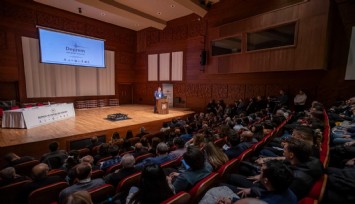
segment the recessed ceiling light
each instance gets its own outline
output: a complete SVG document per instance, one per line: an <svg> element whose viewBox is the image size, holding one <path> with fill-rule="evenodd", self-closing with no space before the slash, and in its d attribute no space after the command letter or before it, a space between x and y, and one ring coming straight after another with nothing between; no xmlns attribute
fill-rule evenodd
<svg viewBox="0 0 355 204"><path fill-rule="evenodd" d="M102 16L105 16L107 14L103 12L99 14Z"/></svg>
<svg viewBox="0 0 355 204"><path fill-rule="evenodd" d="M135 26L137 26L137 27L141 25L138 23L136 23Z"/></svg>
<svg viewBox="0 0 355 204"><path fill-rule="evenodd" d="M161 15L163 13L161 12L157 12L157 15Z"/></svg>
<svg viewBox="0 0 355 204"><path fill-rule="evenodd" d="M170 5L171 8L175 8L175 5L173 4Z"/></svg>

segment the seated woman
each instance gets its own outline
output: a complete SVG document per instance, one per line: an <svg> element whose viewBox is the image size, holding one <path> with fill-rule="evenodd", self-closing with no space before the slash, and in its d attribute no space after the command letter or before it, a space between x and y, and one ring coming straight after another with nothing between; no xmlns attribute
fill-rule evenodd
<svg viewBox="0 0 355 204"><path fill-rule="evenodd" d="M173 185L175 192L177 193L181 191L185 191L189 189L194 186L197 182L206 177L211 173L213 169L211 165L207 162L205 162L205 158L203 152L198 148L194 146L189 146L183 156L183 161L182 161L185 166L187 170L181 173L173 172L167 177L168 182Z"/></svg>
<svg viewBox="0 0 355 204"><path fill-rule="evenodd" d="M174 194L169 185L167 181L164 173L162 169L159 165L154 164L150 165L146 165L143 170L142 173L139 185L139 189L134 186L130 189L129 194L126 200L126 204L143 204L145 203L150 204L155 203L159 203L166 199L170 197Z"/></svg>
<svg viewBox="0 0 355 204"><path fill-rule="evenodd" d="M208 162L212 165L215 170L222 166L224 164L229 160L226 154L221 150L214 145L214 143L210 142L205 146L205 151L207 158Z"/></svg>

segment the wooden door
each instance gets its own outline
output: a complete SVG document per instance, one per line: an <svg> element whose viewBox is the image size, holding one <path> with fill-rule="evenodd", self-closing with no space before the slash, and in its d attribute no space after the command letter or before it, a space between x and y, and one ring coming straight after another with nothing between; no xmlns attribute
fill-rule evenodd
<svg viewBox="0 0 355 204"><path fill-rule="evenodd" d="M132 84L119 84L119 103L122 104L132 104L133 98L131 97L133 97L132 93L133 89Z"/></svg>

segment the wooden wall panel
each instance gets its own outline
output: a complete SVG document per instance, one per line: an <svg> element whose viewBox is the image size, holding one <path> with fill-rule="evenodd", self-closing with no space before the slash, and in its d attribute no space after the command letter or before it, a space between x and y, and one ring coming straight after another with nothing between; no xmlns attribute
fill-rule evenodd
<svg viewBox="0 0 355 204"><path fill-rule="evenodd" d="M27 102L46 101L50 100L56 102L71 102L88 98L118 98L119 88L118 83L132 83L135 81L134 74L134 69L136 59L137 37L135 31L105 23L51 7L36 3L32 1L18 1L2 0L0 3L0 67L0 83L5 82L14 82L17 86L4 86L0 86L0 94L10 90L14 93L6 96L0 96L0 98L5 98L12 99L15 94L20 103ZM116 96L84 97L48 98L27 99L26 90L23 64L21 36L25 36L34 38L38 38L36 25L67 31L90 36L98 38L105 39L105 48L110 50L115 51ZM14 87L18 90L13 90Z"/></svg>

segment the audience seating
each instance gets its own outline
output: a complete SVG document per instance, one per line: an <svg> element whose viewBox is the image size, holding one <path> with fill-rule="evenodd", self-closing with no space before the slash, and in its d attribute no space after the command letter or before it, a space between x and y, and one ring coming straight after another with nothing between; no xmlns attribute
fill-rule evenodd
<svg viewBox="0 0 355 204"><path fill-rule="evenodd" d="M90 193L93 203L99 203L105 200L109 200L114 194L114 187L112 185L108 184L104 184L104 185L98 187L94 189L89 190L88 192Z"/></svg>
<svg viewBox="0 0 355 204"><path fill-rule="evenodd" d="M139 137L138 137L134 137L129 139L128 140L133 147L138 141L139 143L140 139Z"/></svg>
<svg viewBox="0 0 355 204"><path fill-rule="evenodd" d="M219 138L221 139L216 139L218 140L214 141L215 146L219 148L222 148L224 144L225 146L226 142L225 138Z"/></svg>
<svg viewBox="0 0 355 204"><path fill-rule="evenodd" d="M105 172L102 170L93 170L92 173L91 177L92 179L101 178L105 175Z"/></svg>
<svg viewBox="0 0 355 204"><path fill-rule="evenodd" d="M22 181L8 185L1 187L0 188L0 194L1 202L4 203L9 204L18 203L19 196L21 188L24 184L32 182L31 180L25 180L23 181Z"/></svg>
<svg viewBox="0 0 355 204"><path fill-rule="evenodd" d="M65 170L60 169L53 169L48 172L48 176L53 176L55 175L59 176L64 180L67 175L67 172L63 171Z"/></svg>
<svg viewBox="0 0 355 204"><path fill-rule="evenodd" d="M240 159L239 158L236 158L232 159L227 162L219 168L216 172L220 174L222 179L226 178L226 175L230 174L237 166L240 161Z"/></svg>
<svg viewBox="0 0 355 204"><path fill-rule="evenodd" d="M2 118L4 109L2 108L0 108L0 118Z"/></svg>
<svg viewBox="0 0 355 204"><path fill-rule="evenodd" d="M99 150L99 149L101 145L96 145L98 146L94 146L91 151L91 155L94 156L98 154Z"/></svg>
<svg viewBox="0 0 355 204"><path fill-rule="evenodd" d="M189 203L190 197L192 196L186 192L182 191L178 193L165 200L162 202L160 203L163 204L184 204Z"/></svg>
<svg viewBox="0 0 355 204"><path fill-rule="evenodd" d="M131 187L138 184L141 176L141 172L138 172L134 174L127 177L120 181L116 188L116 193L128 192Z"/></svg>
<svg viewBox="0 0 355 204"><path fill-rule="evenodd" d="M152 157L153 157L155 156L151 153L147 153L136 157L135 160L135 162L136 164L142 161L147 158Z"/></svg>
<svg viewBox="0 0 355 204"><path fill-rule="evenodd" d="M88 148L83 148L76 151L80 152L79 153L79 157L81 158L85 156L90 154L90 149Z"/></svg>
<svg viewBox="0 0 355 204"><path fill-rule="evenodd" d="M68 184L65 182L59 182L57 183L45 186L41 188L39 188L31 192L28 198L28 203L31 204L46 203L50 203L58 201L59 195L62 190L68 187Z"/></svg>
<svg viewBox="0 0 355 204"><path fill-rule="evenodd" d="M102 162L112 159L112 156L109 156L102 158L97 161L98 166L101 162Z"/></svg>
<svg viewBox="0 0 355 204"><path fill-rule="evenodd" d="M191 198L190 203L193 204L198 203L203 196L206 191L214 186L217 182L219 178L219 174L215 172L212 172L210 175L204 178L196 184L195 185L189 192L189 193L191 196Z"/></svg>
<svg viewBox="0 0 355 204"><path fill-rule="evenodd" d="M16 169L16 173L22 175L29 176L30 178L32 173L32 169L35 165L39 164L39 161L37 160L34 160L30 161L18 164L13 167Z"/></svg>
<svg viewBox="0 0 355 204"><path fill-rule="evenodd" d="M160 165L162 169L163 168L169 168L179 166L181 163L182 157L178 157L180 158L177 158L173 160L165 162Z"/></svg>
<svg viewBox="0 0 355 204"><path fill-rule="evenodd" d="M18 106L13 106L9 109L14 110L20 109L20 107Z"/></svg>
<svg viewBox="0 0 355 204"><path fill-rule="evenodd" d="M108 168L107 168L105 173L106 175L110 173L113 173L114 172L122 167L121 163L117 163L119 164L116 164L112 166L111 166Z"/></svg>

